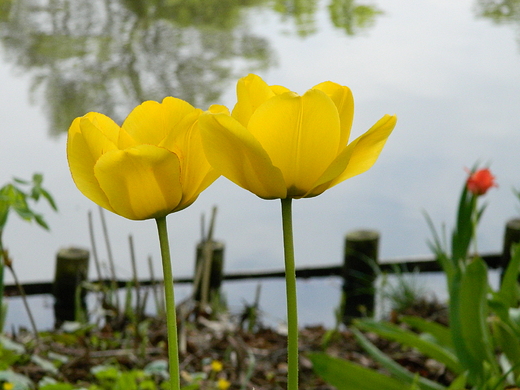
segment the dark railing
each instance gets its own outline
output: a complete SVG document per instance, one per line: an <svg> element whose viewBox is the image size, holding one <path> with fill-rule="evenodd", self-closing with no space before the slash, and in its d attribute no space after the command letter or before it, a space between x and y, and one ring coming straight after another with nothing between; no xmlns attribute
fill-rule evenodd
<svg viewBox="0 0 520 390"><path fill-rule="evenodd" d="M440 263L433 257L400 259L378 260L378 252L379 234L374 231L355 231L348 234L345 239L344 255L343 264L315 267L300 268L296 270L296 277L304 279L335 276L343 278L343 289L346 299L346 303L344 311L344 322L348 323L354 318L362 314L373 313L374 307L375 286L374 282L379 274L399 272L417 272L421 273L434 272L443 272ZM507 222L504 238L504 244L502 253L493 253L480 255L491 269L503 269L509 263L511 243L520 242L520 219L515 219ZM282 270L272 270L270 271L244 272L221 274L217 283L218 287L222 281L229 281L276 278L283 278L286 273ZM24 283L23 288L26 295L53 294L59 300L56 292L60 282L46 282ZM4 292L6 296L19 296L19 288L14 285L4 285ZM174 283L179 284L195 283L191 277L175 278ZM123 288L136 281L118 280L115 284L119 288ZM139 286L149 286L157 282L152 280L139 280ZM113 280L104 280L101 282L114 286ZM66 279L65 284L69 283L74 276Z"/></svg>

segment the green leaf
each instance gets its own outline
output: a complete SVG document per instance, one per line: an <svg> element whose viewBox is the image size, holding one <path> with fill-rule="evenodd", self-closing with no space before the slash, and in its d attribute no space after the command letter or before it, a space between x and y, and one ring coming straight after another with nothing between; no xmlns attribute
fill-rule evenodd
<svg viewBox="0 0 520 390"><path fill-rule="evenodd" d="M57 211L58 209L56 204L53 198L45 189L41 188L40 191L41 195L46 199L53 210Z"/></svg>
<svg viewBox="0 0 520 390"><path fill-rule="evenodd" d="M31 209L28 200L38 201L41 195L44 197L52 208L57 212L57 207L51 195L41 186L43 179L43 175L34 173L32 181L32 188L29 195L17 186L15 184L19 184L26 185L31 183L17 178L13 179L14 184L10 183L6 184L4 187L0 188L0 235L7 222L7 218L10 210L14 210L23 220L30 221L34 220L42 227L48 230L49 228L42 215L37 213Z"/></svg>
<svg viewBox="0 0 520 390"><path fill-rule="evenodd" d="M339 390L403 390L407 388L402 382L373 370L364 367L346 360L332 357L323 353L313 353L308 356L313 364L314 371L324 380L328 383L334 386Z"/></svg>
<svg viewBox="0 0 520 390"><path fill-rule="evenodd" d="M509 311L509 317L510 321L514 323L517 327L520 327L520 308L510 308Z"/></svg>
<svg viewBox="0 0 520 390"><path fill-rule="evenodd" d="M499 291L497 295L497 298L501 299L505 305L509 308L517 305L519 299L518 282L518 276L520 272L520 245L518 243L512 247L512 255L509 263L504 274Z"/></svg>
<svg viewBox="0 0 520 390"><path fill-rule="evenodd" d="M37 187L41 187L41 185L43 181L43 175L39 173L35 173L32 178L33 186Z"/></svg>
<svg viewBox="0 0 520 390"><path fill-rule="evenodd" d="M467 380L466 373L460 375L454 380L452 382L448 388L448 390L458 390L465 389Z"/></svg>
<svg viewBox="0 0 520 390"><path fill-rule="evenodd" d="M453 261L465 260L467 258L468 250L474 231L474 226L472 217L475 209L477 197L469 192L467 189L466 183L464 183L463 189L460 197L457 218L457 224L452 236L452 257Z"/></svg>
<svg viewBox="0 0 520 390"><path fill-rule="evenodd" d="M412 316L404 316L399 318L401 321L411 326L417 330L423 333L427 333L431 335L435 340L438 345L444 348L449 350L453 350L453 345L452 341L450 328L441 324L424 319L424 318Z"/></svg>
<svg viewBox="0 0 520 390"><path fill-rule="evenodd" d="M352 331L357 340L364 349L378 362L391 373L390 374L396 378L410 385L414 384L418 385L420 389L429 390L442 390L446 388L440 384L418 375L409 371L385 354L366 338L361 332L356 329L352 329Z"/></svg>
<svg viewBox="0 0 520 390"><path fill-rule="evenodd" d="M469 371L468 380L471 384L482 383L487 375L484 363L488 364L494 374L500 372L495 358L487 321L488 309L486 296L488 287L487 276L487 268L482 259L478 258L469 263L466 269L457 274L451 287L450 296L450 326L452 333L452 338L456 353L462 366Z"/></svg>
<svg viewBox="0 0 520 390"><path fill-rule="evenodd" d="M36 222L42 227L47 230L50 230L49 227L43 218L43 216L39 214L33 214L33 216Z"/></svg>
<svg viewBox="0 0 520 390"><path fill-rule="evenodd" d="M74 386L73 385L69 383L60 382L58 383L50 383L39 387L40 390L73 390Z"/></svg>
<svg viewBox="0 0 520 390"><path fill-rule="evenodd" d="M520 374L520 345L518 341L518 337L508 324L507 324L502 321L497 316L492 319L492 324L494 339L507 358L511 366L514 367L514 373L517 378Z"/></svg>
<svg viewBox="0 0 520 390"><path fill-rule="evenodd" d="M23 184L26 185L30 183L31 182L18 178L14 177L13 180L15 182L19 184Z"/></svg>
<svg viewBox="0 0 520 390"><path fill-rule="evenodd" d="M354 322L355 326L366 331L374 332L384 338L401 343L416 349L425 355L434 359L443 364L452 371L457 374L462 373L464 370L454 353L447 349L433 342L424 339L415 333L392 324L388 323L377 322L369 319L362 319Z"/></svg>

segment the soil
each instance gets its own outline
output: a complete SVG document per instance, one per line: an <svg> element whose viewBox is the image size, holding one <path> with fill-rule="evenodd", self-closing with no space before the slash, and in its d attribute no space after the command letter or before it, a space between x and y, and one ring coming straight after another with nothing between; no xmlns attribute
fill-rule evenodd
<svg viewBox="0 0 520 390"><path fill-rule="evenodd" d="M231 383L229 389L240 389L244 382L247 389L266 390L286 389L286 377L287 373L286 352L287 339L284 332L254 324L252 332L245 329L248 322L228 320L225 316L216 321L200 316L193 320L188 321L185 326L179 325L180 363L183 379L188 380L194 373L212 370L210 362L216 360L223 363L223 370L217 374ZM90 369L97 365L111 363L123 369L141 368L153 361L167 359L167 342L165 321L158 318L149 318L142 322L137 337L133 323L118 324L120 329L107 325L100 329L88 329L81 333L76 332L74 336L62 331L56 331L40 334L40 341L34 344L35 353L44 356L50 351L68 357L67 361L59 367L59 373L54 376L59 381L72 383L76 386L87 386L95 381ZM305 356L310 352L320 351L358 363L364 366L383 371L361 348L347 327L334 331L318 325L301 329L300 336L300 389L331 390L336 389L325 383L313 373L311 361ZM446 385L454 378L443 366L413 350L397 343L378 338L375 334L365 333L367 337L379 348L409 370ZM415 314L443 323L447 323L446 308L435 302L422 302L402 313L393 313L389 318L398 324L400 314ZM37 365L27 360L24 364L16 364L12 369L29 377L36 383L43 377L50 374ZM22 333L11 336L20 342L29 335Z"/></svg>

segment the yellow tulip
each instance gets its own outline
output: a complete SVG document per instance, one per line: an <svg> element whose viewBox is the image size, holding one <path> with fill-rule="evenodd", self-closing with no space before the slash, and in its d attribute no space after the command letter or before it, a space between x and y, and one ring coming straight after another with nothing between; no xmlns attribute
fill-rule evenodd
<svg viewBox="0 0 520 390"><path fill-rule="evenodd" d="M209 164L204 155L198 123L202 111L182 100L167 96L162 102L146 101L134 109L129 115L121 127L105 115L92 112L77 118L71 124L68 134L67 151L69 166L75 184L86 197L104 208L129 219L138 220L163 217L173 212L186 208L195 201L199 194L219 176Z"/></svg>
<svg viewBox="0 0 520 390"><path fill-rule="evenodd" d="M265 199L314 197L343 181L368 170L376 161L396 123L396 116L385 115L365 133L348 144L353 118L354 106L352 94L349 88L332 82L325 82L317 85L301 96L281 86L269 86L257 75L249 75L239 80L237 87L237 102L231 115L222 109L202 114L200 124L204 149L209 162L221 174L240 186Z"/></svg>

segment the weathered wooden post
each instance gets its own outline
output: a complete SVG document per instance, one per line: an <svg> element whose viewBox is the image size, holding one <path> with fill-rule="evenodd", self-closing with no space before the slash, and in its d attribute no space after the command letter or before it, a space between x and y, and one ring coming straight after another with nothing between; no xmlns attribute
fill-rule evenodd
<svg viewBox="0 0 520 390"><path fill-rule="evenodd" d="M503 250L502 254L501 263L501 276L502 278L511 258L511 248L513 244L520 242L520 218L515 218L508 221L506 225L504 236Z"/></svg>
<svg viewBox="0 0 520 390"><path fill-rule="evenodd" d="M55 298L54 310L55 318L55 327L58 328L65 321L74 321L76 318L76 309L81 310L86 314L86 290L83 289L79 290L82 282L86 281L88 277L89 251L85 249L77 248L62 248L57 254L55 276L53 287L53 294ZM79 303L79 307L76 307L76 303Z"/></svg>
<svg viewBox="0 0 520 390"><path fill-rule="evenodd" d="M353 319L365 316L372 316L374 312L375 302L375 281L377 277L378 248L379 240L379 232L371 230L359 230L348 233L345 238L344 261L342 275L344 280L343 287L345 298L344 302L343 321L346 325L350 324Z"/></svg>
<svg viewBox="0 0 520 390"><path fill-rule="evenodd" d="M219 293L223 278L224 254L224 244L219 241L210 240L199 243L196 248L195 285L195 291L194 298L203 304L203 306L209 302ZM209 265L207 262L209 259Z"/></svg>

